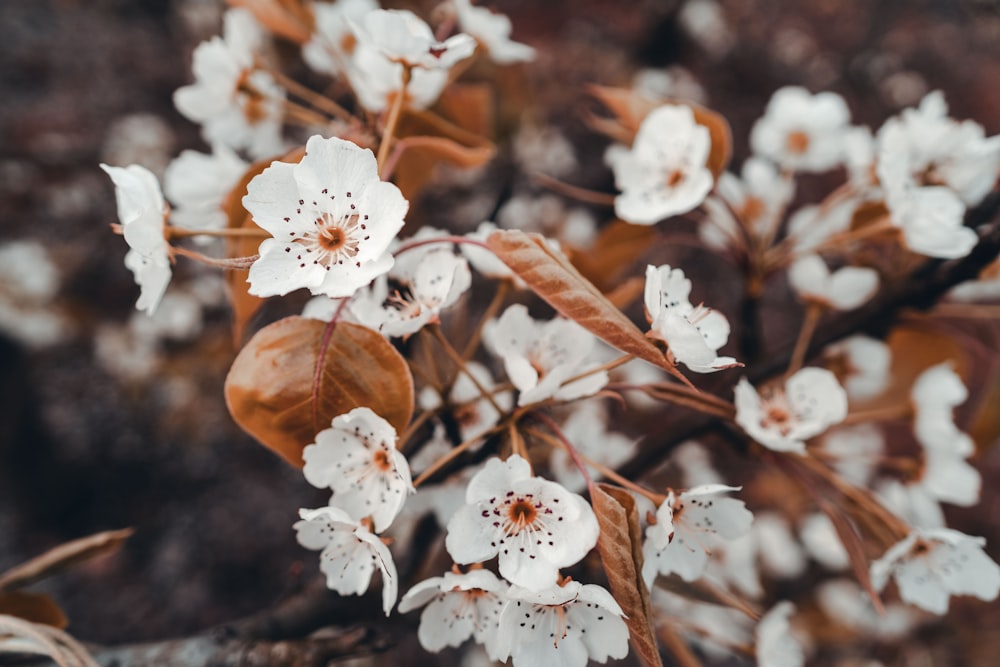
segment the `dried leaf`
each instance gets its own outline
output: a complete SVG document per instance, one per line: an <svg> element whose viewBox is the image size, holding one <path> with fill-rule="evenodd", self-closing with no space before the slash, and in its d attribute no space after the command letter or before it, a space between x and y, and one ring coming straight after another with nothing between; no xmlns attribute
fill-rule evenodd
<svg viewBox="0 0 1000 667"><path fill-rule="evenodd" d="M818 504L819 508L832 522L840 540L848 554L850 562L856 578L868 594L876 610L883 614L884 609L879 595L871 583L869 564L864 551L864 544L858 531L844 513L836 506L828 501L819 499Z"/></svg>
<svg viewBox="0 0 1000 667"><path fill-rule="evenodd" d="M696 123L705 127L709 130L711 146L711 150L706 164L716 180L723 173L728 165L732 155L732 133L728 121L721 115L711 110L692 103L684 103L692 109Z"/></svg>
<svg viewBox="0 0 1000 667"><path fill-rule="evenodd" d="M618 287L624 272L632 273L633 266L639 257L649 250L658 235L654 226L634 225L620 220L616 220L602 228L591 249L575 249L572 258L572 262L582 275L593 283L597 288L606 293Z"/></svg>
<svg viewBox="0 0 1000 667"><path fill-rule="evenodd" d="M590 488L591 501L600 527L600 533L597 544L612 593L624 611L634 651L644 666L662 666L656 640L648 590L642 578L642 538L640 530L638 512L634 498L622 489L604 484L593 484Z"/></svg>
<svg viewBox="0 0 1000 667"><path fill-rule="evenodd" d="M443 91L435 106L442 116L451 120L454 124L475 135L485 138L493 138L496 121L494 108L495 96L493 87L485 83L477 83L465 84L453 83Z"/></svg>
<svg viewBox="0 0 1000 667"><path fill-rule="evenodd" d="M42 624L61 629L67 626L68 620L64 612L49 595L19 591L2 591L0 595L0 615L13 616L30 622Z"/></svg>
<svg viewBox="0 0 1000 667"><path fill-rule="evenodd" d="M40 580L77 563L99 556L113 553L122 547L125 541L135 531L131 528L98 533L62 544L11 569L0 575L0 591L19 588Z"/></svg>
<svg viewBox="0 0 1000 667"><path fill-rule="evenodd" d="M518 230L499 230L490 235L486 242L490 249L503 261L538 295L564 316L575 321L592 333L614 347L677 374L674 366L660 349L648 338L591 283L584 278L566 259L551 249L540 235L524 233Z"/></svg>
<svg viewBox="0 0 1000 667"><path fill-rule="evenodd" d="M330 425L333 418L361 406L369 407L402 433L412 416L414 400L413 380L405 360L388 341L379 334L362 326L343 322L332 324L300 317L288 317L261 329L236 357L225 382L225 399L231 415L244 430L293 465L302 467L302 449L314 441L317 433Z"/></svg>
<svg viewBox="0 0 1000 667"><path fill-rule="evenodd" d="M226 270L225 277L233 312L232 330L234 347L239 348L242 343L247 324L263 305L264 299L250 294L246 270ZM227 217L227 227L231 229L251 229L258 228L250 215L243 206L242 199L246 194L248 183L271 164L274 160L268 159L253 163L229 193L223 203L223 210ZM250 237L234 237L226 240L226 257L244 257L256 254L262 239ZM304 148L300 147L281 157L283 161L298 162L304 154Z"/></svg>
<svg viewBox="0 0 1000 667"><path fill-rule="evenodd" d="M312 14L303 4L294 0L228 0L230 5L236 7L243 7L250 11L261 24L275 34L302 45L310 41L314 20Z"/></svg>

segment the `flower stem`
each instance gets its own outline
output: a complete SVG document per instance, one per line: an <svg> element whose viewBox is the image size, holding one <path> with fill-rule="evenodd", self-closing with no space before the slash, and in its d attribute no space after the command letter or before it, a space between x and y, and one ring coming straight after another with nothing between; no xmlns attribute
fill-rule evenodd
<svg viewBox="0 0 1000 667"><path fill-rule="evenodd" d="M299 98L308 102L317 109L345 121L357 121L355 117L343 107L331 99L306 87L275 69L267 69L277 82L287 90Z"/></svg>
<svg viewBox="0 0 1000 667"><path fill-rule="evenodd" d="M380 143L377 157L377 161L380 171L380 176L384 175L387 159L394 134L406 96L406 92L411 76L411 68L403 64L402 80L401 87L393 101Z"/></svg>
<svg viewBox="0 0 1000 667"><path fill-rule="evenodd" d="M815 332L816 327L824 311L824 305L817 303L810 303L807 308L801 329L792 354L786 374L786 377L790 376L801 368L805 359L809 344Z"/></svg>
<svg viewBox="0 0 1000 667"><path fill-rule="evenodd" d="M587 203L613 207L617 196L609 193L599 192L568 184L541 172L535 172L530 176L541 185L555 192L582 202Z"/></svg>
<svg viewBox="0 0 1000 667"><path fill-rule="evenodd" d="M472 372L468 371L466 362L458 353L451 344L444 336L438 324L430 324L428 326L434 336L439 342L445 352L461 371L465 373L477 388L483 398L487 400L498 414L503 414L504 411L496 402L490 391L485 388Z"/></svg>
<svg viewBox="0 0 1000 667"><path fill-rule="evenodd" d="M250 256L220 259L209 257L205 255L181 246L171 246L170 251L172 255L181 255L207 265L219 268L232 270L247 269L260 258L258 254Z"/></svg>
<svg viewBox="0 0 1000 667"><path fill-rule="evenodd" d="M165 235L167 239L182 238L187 238L196 236L217 237L223 237L230 238L234 237L251 238L270 238L271 234L258 227L248 228L233 228L209 230L201 230L169 226L165 228Z"/></svg>
<svg viewBox="0 0 1000 667"><path fill-rule="evenodd" d="M612 370L627 363L636 357L630 354L626 354L613 360L601 365L580 373L568 379L562 383L563 387L583 379L601 372Z"/></svg>

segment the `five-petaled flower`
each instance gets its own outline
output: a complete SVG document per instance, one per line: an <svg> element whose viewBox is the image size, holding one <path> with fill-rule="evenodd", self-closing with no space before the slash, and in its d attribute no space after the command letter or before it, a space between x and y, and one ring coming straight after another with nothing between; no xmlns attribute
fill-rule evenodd
<svg viewBox="0 0 1000 667"><path fill-rule="evenodd" d="M390 551L380 538L373 534L365 524L355 522L341 509L334 507L325 507L316 509L300 509L301 520L294 524L299 543L309 549L320 550L320 569L326 576L328 587L342 595L360 595L367 591L376 566L382 574L382 594L383 610L387 617L395 604L398 588L397 572Z"/></svg>
<svg viewBox="0 0 1000 667"><path fill-rule="evenodd" d="M424 605L417 637L427 651L437 652L448 646L458 647L471 636L484 647L492 661L500 658L497 643L497 634L500 614L506 602L507 584L486 569L473 569L467 573L449 572L440 577L433 577L417 584L401 598L398 609L403 614Z"/></svg>
<svg viewBox="0 0 1000 667"><path fill-rule="evenodd" d="M736 422L756 441L772 450L805 454L805 440L821 433L832 425L843 421L847 414L847 395L829 370L811 367L801 369L786 380L783 387L770 386L761 396L744 377L735 388Z"/></svg>
<svg viewBox="0 0 1000 667"><path fill-rule="evenodd" d="M624 613L610 593L600 586L572 581L566 581L537 591L514 586L508 591L509 601L501 613L498 637L502 658L512 657L514 667L584 667L590 659L603 664L609 658L622 659L628 654L629 630L623 619Z"/></svg>
<svg viewBox="0 0 1000 667"><path fill-rule="evenodd" d="M651 586L657 575L675 573L686 581L693 581L701 577L705 570L711 550L723 540L732 540L748 534L754 517L742 501L720 495L741 488L717 484L707 484L678 493L671 490L656 512L656 522L648 527L643 548L644 559L643 578Z"/></svg>
<svg viewBox="0 0 1000 667"><path fill-rule="evenodd" d="M409 204L396 186L379 179L376 161L371 151L337 138L325 139L317 135L308 140L305 157L297 164L276 161L250 182L242 202L257 224L274 237L261 242L258 260L251 266L249 274L250 293L259 296L282 295L303 287L316 294L338 297L350 296L358 289L391 269L394 260L387 250L403 224Z"/></svg>
<svg viewBox="0 0 1000 667"><path fill-rule="evenodd" d="M691 107L676 105L664 105L652 111L642 122L629 151L618 147L606 155L615 175L616 184L623 192L615 198L615 213L629 223L649 225L668 217L688 212L700 205L713 186L714 180L711 171L706 167L711 147L710 135L707 128L696 123Z"/></svg>
<svg viewBox="0 0 1000 667"><path fill-rule="evenodd" d="M331 504L345 511L356 521L371 516L376 531L380 532L389 526L400 510L408 494L414 492L408 464L404 456L395 447L396 431L390 424L367 407L359 407L333 419L331 427L317 434L315 443L306 446L303 452L305 463L303 471L306 478L314 486L333 489Z"/></svg>
<svg viewBox="0 0 1000 667"><path fill-rule="evenodd" d="M984 539L970 536L955 530L935 529L916 530L891 548L878 560L871 564L871 580L877 591L883 589L891 575L895 579L901 597L904 601L936 614L943 614L947 611L950 595L972 595L986 601L994 600L1000 593L1000 567L983 552Z"/></svg>
<svg viewBox="0 0 1000 667"><path fill-rule="evenodd" d="M492 459L471 479L466 492L466 504L457 511L448 524L446 542L447 551L457 563L465 564L481 562L499 555L499 573L513 583L536 591L555 584L559 568L576 564L595 546L599 530L594 512L584 499L554 482L532 476L529 463L517 454L504 461Z"/></svg>

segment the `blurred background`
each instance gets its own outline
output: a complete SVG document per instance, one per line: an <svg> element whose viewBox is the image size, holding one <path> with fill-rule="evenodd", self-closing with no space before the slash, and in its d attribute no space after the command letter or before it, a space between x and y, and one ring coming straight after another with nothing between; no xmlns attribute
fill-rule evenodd
<svg viewBox="0 0 1000 667"><path fill-rule="evenodd" d="M137 530L122 552L45 581L37 590L49 591L67 612L74 636L99 643L133 642L186 634L256 611L305 586L316 571L315 554L298 548L291 528L297 508L322 505L326 499L293 470L238 430L225 411L221 384L234 354L222 281L213 271L182 262L159 315L151 321L134 310L137 289L123 263L126 245L108 229L117 219L112 185L97 163L142 164L159 174L182 148L206 149L196 127L173 110L172 91L190 81L190 51L218 31L223 5L212 0L6 0L0 4L0 244L28 242L0 258L0 571L61 542L96 531L132 526ZM838 92L846 98L856 122L877 128L885 118L937 88L944 91L954 117L976 119L991 136L1000 130L1000 4L993 0L694 0L687 2L564 0L499 0L490 4L513 20L513 37L538 49L537 61L522 71L527 91L517 102L532 122L557 128L576 150L573 182L611 193L612 177L600 158L607 141L585 127L581 110L596 108L584 92L587 84L631 85L640 71L642 85L680 91L722 113L732 124L737 166L747 153L747 133L775 89L788 84ZM957 526L988 538L994 559L1000 542L1000 499L991 492ZM982 665L994 664L987 647L1000 645L998 604L970 606L970 641L983 642ZM992 446L975 461L987 482L1000 479L1000 460ZM979 661L969 652L945 665Z"/></svg>

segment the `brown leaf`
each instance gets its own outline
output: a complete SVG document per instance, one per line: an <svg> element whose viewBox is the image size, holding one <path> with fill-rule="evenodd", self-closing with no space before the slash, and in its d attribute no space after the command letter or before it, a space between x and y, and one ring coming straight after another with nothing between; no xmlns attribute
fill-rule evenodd
<svg viewBox="0 0 1000 667"><path fill-rule="evenodd" d="M524 233L518 230L497 230L485 241L490 249L503 261L537 294L565 317L572 319L589 331L614 347L677 374L674 366L660 349L649 339L591 283L584 278L566 259L551 249L540 235Z"/></svg>
<svg viewBox="0 0 1000 667"><path fill-rule="evenodd" d="M858 531L844 513L835 505L826 500L818 499L818 507L832 522L840 539L846 550L853 570L858 581L869 595L876 610L883 614L884 609L879 595L871 583L869 564L865 554L863 541Z"/></svg>
<svg viewBox="0 0 1000 667"><path fill-rule="evenodd" d="M228 0L230 5L236 7L243 7L249 10L262 25L275 34L301 45L306 43L311 39L312 27L315 19L305 5L295 0Z"/></svg>
<svg viewBox="0 0 1000 667"><path fill-rule="evenodd" d="M620 220L616 220L602 228L591 249L586 250L580 249L575 251L572 258L573 263L583 276L592 282L603 292L609 292L620 284L623 272L632 272L633 266L637 259L650 249L658 235L655 227L651 226L630 224Z"/></svg>
<svg viewBox="0 0 1000 667"><path fill-rule="evenodd" d="M432 177L437 164L444 163L463 168L478 167L490 161L495 156L495 147L491 144L487 146L464 146L455 141L443 137L425 136L410 136L397 141L396 148L403 151L394 173L394 181L404 196L413 199Z"/></svg>
<svg viewBox="0 0 1000 667"><path fill-rule="evenodd" d="M1 591L0 596L0 615L10 615L28 621L42 624L61 629L67 626L68 620L61 608L48 595L21 591Z"/></svg>
<svg viewBox="0 0 1000 667"><path fill-rule="evenodd" d="M228 270L224 273L233 311L232 331L234 347L239 348L242 343L247 324L263 305L264 299L250 294L246 270ZM251 165L223 201L223 210L227 217L227 227L231 229L253 229L258 227L242 204L242 198L246 195L249 182L267 168L274 160L266 159L255 162ZM226 239L226 257L244 257L256 254L262 239L250 237L235 237ZM304 148L300 147L281 157L281 161L298 162L304 154Z"/></svg>
<svg viewBox="0 0 1000 667"><path fill-rule="evenodd" d="M98 533L62 544L24 563L14 567L0 575L0 591L13 589L25 586L65 569L77 563L99 556L116 552L135 531L131 528Z"/></svg>
<svg viewBox="0 0 1000 667"><path fill-rule="evenodd" d="M590 488L591 501L600 527L600 533L597 544L612 593L624 612L634 650L644 666L662 666L656 640L648 590L642 578L642 538L640 530L638 512L634 498L622 489L604 484L593 484Z"/></svg>
<svg viewBox="0 0 1000 667"><path fill-rule="evenodd" d="M732 134L729 124L723 116L711 110L692 103L684 103L692 109L696 123L705 127L709 130L711 146L711 150L706 164L716 180L724 172L729 163L732 153Z"/></svg>
<svg viewBox="0 0 1000 667"><path fill-rule="evenodd" d="M453 83L443 91L435 106L442 116L451 120L454 124L475 135L485 138L493 138L496 121L494 108L495 96L493 87L485 83Z"/></svg>
<svg viewBox="0 0 1000 667"><path fill-rule="evenodd" d="M225 399L231 415L244 430L295 466L303 466L302 449L314 441L318 432L329 427L333 418L361 406L368 407L402 432L410 421L414 402L413 380L405 360L387 340L376 332L359 325L342 322L330 325L321 321L289 316L258 331L236 357L225 382Z"/></svg>

